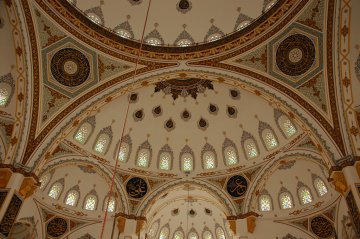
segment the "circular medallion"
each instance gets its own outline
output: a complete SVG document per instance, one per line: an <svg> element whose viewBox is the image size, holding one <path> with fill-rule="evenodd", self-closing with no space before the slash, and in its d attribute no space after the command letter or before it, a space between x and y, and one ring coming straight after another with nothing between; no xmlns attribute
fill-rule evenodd
<svg viewBox="0 0 360 239"><path fill-rule="evenodd" d="M299 34L295 34L288 37L283 41L282 41L277 49L276 54L276 63L279 69L284 73L290 76L298 76L303 74L309 70L313 64L315 60L315 48L314 44L311 39L304 35Z"/></svg>
<svg viewBox="0 0 360 239"><path fill-rule="evenodd" d="M134 177L129 180L126 185L126 189L129 196L133 198L141 198L146 195L147 191L147 185L144 179L138 177Z"/></svg>
<svg viewBox="0 0 360 239"><path fill-rule="evenodd" d="M67 86L72 87L80 85L85 82L88 78L90 73L90 64L88 60L83 53L75 49L71 48L62 49L55 53L51 60L51 72L53 76L57 81L63 85Z"/></svg>
<svg viewBox="0 0 360 239"><path fill-rule="evenodd" d="M334 229L330 221L325 218L326 217L319 216L317 217L316 217L311 220L311 229L315 235L316 234L318 237L323 238L327 238L333 235Z"/></svg>
<svg viewBox="0 0 360 239"><path fill-rule="evenodd" d="M248 185L247 181L244 177L239 175L235 175L230 178L227 183L227 190L229 194L233 197L240 197L244 195L246 193Z"/></svg>
<svg viewBox="0 0 360 239"><path fill-rule="evenodd" d="M56 217L49 222L47 226L47 234L55 238L59 237L65 234L67 230L68 226L67 222L65 219Z"/></svg>

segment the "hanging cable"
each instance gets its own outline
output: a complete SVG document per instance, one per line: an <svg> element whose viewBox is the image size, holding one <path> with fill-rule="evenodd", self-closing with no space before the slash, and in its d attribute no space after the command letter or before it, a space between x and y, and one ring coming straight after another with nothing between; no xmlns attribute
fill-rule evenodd
<svg viewBox="0 0 360 239"><path fill-rule="evenodd" d="M140 42L140 45L135 66L134 73L130 82L128 102L124 119L124 123L121 131L119 149L121 146L122 140L124 133L130 106L130 98L132 91L132 89L135 83L135 78L137 74L138 65L140 60L140 57L143 45L144 35L147 23L150 8L151 4L151 0L149 0L144 25ZM111 197L112 197L115 178L119 160L117 158L118 153L114 155L115 159L115 162L114 171L111 182L110 187L109 195L106 203L106 207L104 219L101 231L100 238L101 239L103 238L104 231L106 223L108 213L108 209Z"/></svg>

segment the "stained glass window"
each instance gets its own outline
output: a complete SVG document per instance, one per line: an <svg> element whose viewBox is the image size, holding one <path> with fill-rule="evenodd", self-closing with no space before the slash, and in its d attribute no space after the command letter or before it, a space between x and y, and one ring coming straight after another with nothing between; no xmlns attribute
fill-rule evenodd
<svg viewBox="0 0 360 239"><path fill-rule="evenodd" d="M268 129L265 129L262 134L263 135L263 139L268 150L270 150L278 146L278 143L276 138L272 131Z"/></svg>
<svg viewBox="0 0 360 239"><path fill-rule="evenodd" d="M198 236L196 232L193 231L189 233L189 237L187 238L192 239L198 239Z"/></svg>
<svg viewBox="0 0 360 239"><path fill-rule="evenodd" d="M158 222L154 222L150 228L149 233L148 233L151 238L154 238L155 237L159 227L159 222L157 221Z"/></svg>
<svg viewBox="0 0 360 239"><path fill-rule="evenodd" d="M159 39L155 38L150 38L146 40L147 43L151 45L161 45L161 41Z"/></svg>
<svg viewBox="0 0 360 239"><path fill-rule="evenodd" d="M212 235L210 231L204 231L202 237L204 239L212 239Z"/></svg>
<svg viewBox="0 0 360 239"><path fill-rule="evenodd" d="M271 199L269 195L261 195L259 198L260 211L267 212L267 211L271 211Z"/></svg>
<svg viewBox="0 0 360 239"><path fill-rule="evenodd" d="M320 178L316 178L314 181L314 184L317 192L320 197L324 195L328 192L327 188L325 184Z"/></svg>
<svg viewBox="0 0 360 239"><path fill-rule="evenodd" d="M41 183L40 188L40 189L44 189L46 186L50 179L50 175L48 174L43 176L42 176L39 181Z"/></svg>
<svg viewBox="0 0 360 239"><path fill-rule="evenodd" d="M96 206L97 200L96 196L92 195L88 196L85 202L85 209L87 210L91 210L91 211L95 210Z"/></svg>
<svg viewBox="0 0 360 239"><path fill-rule="evenodd" d="M122 162L126 162L127 160L129 149L129 148L128 144L124 143L122 143L120 149L119 148L118 160Z"/></svg>
<svg viewBox="0 0 360 239"><path fill-rule="evenodd" d="M147 149L143 149L139 151L137 162L137 166L146 168L147 166L148 168L149 160L149 153Z"/></svg>
<svg viewBox="0 0 360 239"><path fill-rule="evenodd" d="M232 146L228 146L225 150L225 154L226 164L229 165L233 165L237 163L238 161L237 154L234 147Z"/></svg>
<svg viewBox="0 0 360 239"><path fill-rule="evenodd" d="M250 21L246 21L248 20L242 22L238 25L237 30L240 30L244 28L250 24Z"/></svg>
<svg viewBox="0 0 360 239"><path fill-rule="evenodd" d="M118 29L117 31L116 29L116 33L122 37L127 38L131 38L131 34L126 30L122 29Z"/></svg>
<svg viewBox="0 0 360 239"><path fill-rule="evenodd" d="M107 205L109 198L110 197L106 197L106 199L104 201L104 205L103 210L105 211L107 207L108 211L109 212L115 212L116 208L116 202L115 198L111 197L108 205Z"/></svg>
<svg viewBox="0 0 360 239"><path fill-rule="evenodd" d="M300 199L301 203L304 205L312 202L312 199L311 194L308 188L304 187L300 187L298 192Z"/></svg>
<svg viewBox="0 0 360 239"><path fill-rule="evenodd" d="M70 206L75 206L77 202L79 195L77 191L70 191L67 195L65 203L66 204Z"/></svg>
<svg viewBox="0 0 360 239"><path fill-rule="evenodd" d="M98 24L102 24L102 20L95 14L93 13L89 13L87 14L89 19L93 21L94 23Z"/></svg>
<svg viewBox="0 0 360 239"><path fill-rule="evenodd" d="M167 239L169 234L169 228L167 227L163 227L161 231L160 230L159 239Z"/></svg>
<svg viewBox="0 0 360 239"><path fill-rule="evenodd" d="M189 172L193 170L193 160L192 155L188 154L184 154L182 157L182 168L184 172Z"/></svg>
<svg viewBox="0 0 360 239"><path fill-rule="evenodd" d="M245 141L244 144L245 149L247 157L250 158L254 158L258 156L258 153L256 145L254 141L255 140L249 139Z"/></svg>
<svg viewBox="0 0 360 239"><path fill-rule="evenodd" d="M63 185L60 183L55 183L51 188L48 195L52 198L54 199L58 199L58 198L60 195L63 188Z"/></svg>
<svg viewBox="0 0 360 239"><path fill-rule="evenodd" d="M178 46L183 47L190 46L192 44L191 40L187 39L182 39L178 41L177 44Z"/></svg>
<svg viewBox="0 0 360 239"><path fill-rule="evenodd" d="M282 115L279 119L279 124L281 128L281 129L286 136L288 138L296 134L297 131L295 127L288 117L284 115Z"/></svg>
<svg viewBox="0 0 360 239"><path fill-rule="evenodd" d="M292 199L289 193L285 192L280 194L280 204L282 209L289 209L293 207L293 204Z"/></svg>
<svg viewBox="0 0 360 239"><path fill-rule="evenodd" d="M215 33L211 35L207 38L207 41L214 41L219 39L223 36L219 33Z"/></svg>
<svg viewBox="0 0 360 239"><path fill-rule="evenodd" d="M221 227L217 227L216 230L216 235L217 239L225 239L226 238L225 235L224 231Z"/></svg>
<svg viewBox="0 0 360 239"><path fill-rule="evenodd" d="M74 137L74 139L80 143L84 144L89 136L92 129L91 125L88 123L83 123L79 129L77 131Z"/></svg>
<svg viewBox="0 0 360 239"><path fill-rule="evenodd" d="M164 152L162 153L161 153L160 157L159 168L162 170L170 170L171 164L171 155L168 153Z"/></svg>
<svg viewBox="0 0 360 239"><path fill-rule="evenodd" d="M204 169L214 169L216 167L215 156L213 152L209 151L208 151L204 153L203 156Z"/></svg>
<svg viewBox="0 0 360 239"><path fill-rule="evenodd" d="M184 237L184 235L182 231L179 230L175 232L173 238L174 239L183 239Z"/></svg>
<svg viewBox="0 0 360 239"><path fill-rule="evenodd" d="M109 143L109 136L105 134L101 134L98 138L94 148L95 151L101 154L104 154L106 152L108 143Z"/></svg>
<svg viewBox="0 0 360 239"><path fill-rule="evenodd" d="M7 103L9 95L9 91L4 87L0 88L0 106L5 106Z"/></svg>

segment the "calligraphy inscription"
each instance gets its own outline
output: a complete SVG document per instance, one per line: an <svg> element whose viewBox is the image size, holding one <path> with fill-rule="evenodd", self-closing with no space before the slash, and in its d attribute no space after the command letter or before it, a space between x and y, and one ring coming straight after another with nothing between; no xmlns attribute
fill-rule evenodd
<svg viewBox="0 0 360 239"><path fill-rule="evenodd" d="M139 199L146 195L147 191L147 185L144 179L137 177L133 177L135 178L132 178L127 182L126 187L127 192L130 197Z"/></svg>
<svg viewBox="0 0 360 239"><path fill-rule="evenodd" d="M325 218L326 217L319 216L314 218L311 221L311 229L313 232L315 234L321 238L327 238L333 235L334 229L330 221Z"/></svg>
<svg viewBox="0 0 360 239"><path fill-rule="evenodd" d="M56 217L49 222L47 226L47 233L52 237L59 237L65 234L67 230L68 224L66 220L62 218Z"/></svg>
<svg viewBox="0 0 360 239"><path fill-rule="evenodd" d="M1 222L0 227L0 235L4 235L7 238L15 221L22 204L22 200L15 194L14 194L9 205Z"/></svg>
<svg viewBox="0 0 360 239"><path fill-rule="evenodd" d="M248 187L248 183L246 179L242 176L238 175L235 175L230 178L227 183L227 190L229 194L233 197L239 197L243 196L246 192Z"/></svg>

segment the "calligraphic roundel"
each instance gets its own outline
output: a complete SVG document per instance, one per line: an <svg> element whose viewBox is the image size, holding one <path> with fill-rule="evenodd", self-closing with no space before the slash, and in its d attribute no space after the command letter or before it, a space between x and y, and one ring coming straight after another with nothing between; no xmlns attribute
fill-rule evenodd
<svg viewBox="0 0 360 239"><path fill-rule="evenodd" d="M62 218L56 217L50 221L47 226L47 234L51 236L52 237L57 238L63 235L67 232L68 228L68 224L66 220Z"/></svg>
<svg viewBox="0 0 360 239"><path fill-rule="evenodd" d="M238 175L235 175L230 178L227 183L227 192L233 197L239 197L243 196L246 192L248 187L248 183L246 179L242 176Z"/></svg>
<svg viewBox="0 0 360 239"><path fill-rule="evenodd" d="M144 179L137 177L133 177L127 182L126 187L127 192L130 197L139 199L146 195L148 189L146 181Z"/></svg>
<svg viewBox="0 0 360 239"><path fill-rule="evenodd" d="M331 222L324 217L322 216L317 216L311 220L311 229L318 237L323 238L328 238L333 235L333 233L335 230L332 225Z"/></svg>

